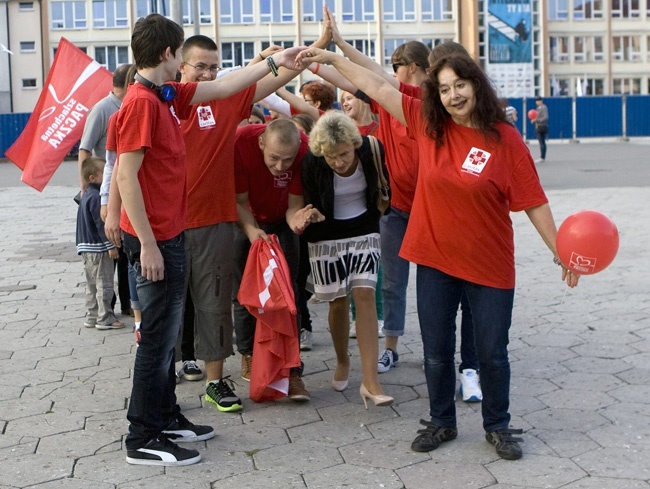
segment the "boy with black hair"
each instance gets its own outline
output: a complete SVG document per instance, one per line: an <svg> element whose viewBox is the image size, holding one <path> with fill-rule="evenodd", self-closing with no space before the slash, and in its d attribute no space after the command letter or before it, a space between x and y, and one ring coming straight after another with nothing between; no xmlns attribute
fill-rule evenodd
<svg viewBox="0 0 650 489"><path fill-rule="evenodd" d="M118 321L113 312L111 302L114 295L113 282L114 269L113 260L118 257L118 251L105 235L103 222L100 217L100 202L99 189L103 179L104 160L96 157L88 157L81 163L80 170L81 176L86 186L86 190L82 196L77 215L76 240L77 253L82 256L86 278L86 302L87 314L84 326L103 330L124 328L124 323Z"/></svg>
<svg viewBox="0 0 650 489"><path fill-rule="evenodd" d="M195 425L181 415L175 393L174 350L181 325L186 267L183 232L186 225L185 147L179 120L188 116L192 105L212 99L228 97L271 72L276 74L278 66L294 67L296 54L305 48L295 48L272 54L264 63L248 66L221 79L200 83L179 84L174 81L181 62L181 50L184 34L181 26L158 14L152 14L137 21L132 34L131 45L137 70L136 83L129 88L118 116L118 157L117 182L123 205L120 226L124 233L124 248L137 273L137 288L142 312L141 339L136 355L133 373L133 385L127 417L131 424L126 440L127 462L132 464L174 466L195 464L202 459L198 451L181 448L172 442L193 442L211 439L215 432L211 427Z"/></svg>

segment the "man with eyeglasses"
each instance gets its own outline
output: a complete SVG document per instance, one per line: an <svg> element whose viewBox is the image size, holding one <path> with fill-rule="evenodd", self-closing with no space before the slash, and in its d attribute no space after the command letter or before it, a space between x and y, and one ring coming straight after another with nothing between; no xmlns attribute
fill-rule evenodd
<svg viewBox="0 0 650 489"><path fill-rule="evenodd" d="M237 217L234 164L235 135L239 123L250 116L252 105L288 83L299 72L281 68L276 76L270 75L226 99L210 101L193 107L190 117L181 121L186 148L187 187L188 191L186 237L185 243L188 271L187 275L195 312L194 325L196 357L204 361L207 378L205 399L222 412L234 412L242 409L242 401L233 391L234 386L231 380L223 375L223 360L233 354L231 304L233 265L233 230ZM220 57L217 46L210 38L197 34L184 42L181 68L181 83L214 80L219 70ZM272 46L256 56L253 62L261 62L281 48Z"/></svg>

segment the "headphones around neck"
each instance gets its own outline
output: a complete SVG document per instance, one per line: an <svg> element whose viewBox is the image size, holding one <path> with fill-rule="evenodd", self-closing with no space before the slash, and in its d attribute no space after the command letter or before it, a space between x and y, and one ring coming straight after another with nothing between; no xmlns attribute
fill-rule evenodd
<svg viewBox="0 0 650 489"><path fill-rule="evenodd" d="M176 96L176 90L173 85L169 84L164 84L159 86L148 80L138 73L136 72L134 79L138 82L142 84L146 87L155 91L160 100L164 102L169 102L173 100Z"/></svg>

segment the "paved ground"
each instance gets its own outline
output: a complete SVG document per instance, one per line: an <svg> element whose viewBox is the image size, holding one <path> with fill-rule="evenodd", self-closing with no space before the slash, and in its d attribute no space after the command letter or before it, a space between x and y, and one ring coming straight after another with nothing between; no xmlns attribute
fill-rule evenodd
<svg viewBox="0 0 650 489"><path fill-rule="evenodd" d="M178 488L185 489L230 488L491 488L650 489L650 250L650 224L645 210L650 199L647 159L637 159L648 146L622 144L550 146L548 162L539 170L543 180L557 180L548 191L557 221L582 208L598 209L610 215L620 228L621 246L617 259L607 271L583 279L578 289L566 291L549 254L524 215L512 216L516 227L518 283L511 339L513 426L525 429L524 459L514 462L500 460L482 436L480 406L457 401L459 438L425 455L408 448L428 407L414 299L414 287L410 288L406 335L399 345L401 365L380 377L387 393L397 398L393 407L364 409L358 393L361 372L355 344L350 389L340 394L329 387L334 357L326 327L327 305L310 305L315 319L315 350L303 356L307 367L305 381L313 397L309 404L285 402L255 404L247 399L242 414L225 414L204 403L202 382L182 382L177 390L184 411L193 421L213 424L219 436L196 445L203 455L202 464L184 468L133 467L124 462L123 440L134 350L132 331L100 331L83 328L83 269L74 249L75 187L52 184L41 194L25 186L0 189L0 474L0 488L35 487L41 489ZM590 189L575 179L581 169L609 168ZM238 355L225 366L238 379ZM618 158L626 163L627 180L612 162ZM247 384L239 380L238 394L246 398ZM10 169L0 169L4 185Z"/></svg>

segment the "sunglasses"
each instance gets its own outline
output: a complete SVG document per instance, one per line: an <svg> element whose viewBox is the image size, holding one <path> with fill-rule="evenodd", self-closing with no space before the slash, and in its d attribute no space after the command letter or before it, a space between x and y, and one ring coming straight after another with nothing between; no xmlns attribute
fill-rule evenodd
<svg viewBox="0 0 650 489"><path fill-rule="evenodd" d="M405 63L393 63L392 65L394 73L397 73L399 67L402 66L407 66L407 64Z"/></svg>

